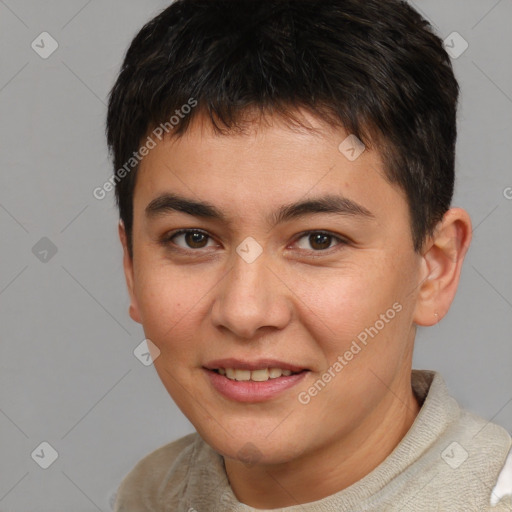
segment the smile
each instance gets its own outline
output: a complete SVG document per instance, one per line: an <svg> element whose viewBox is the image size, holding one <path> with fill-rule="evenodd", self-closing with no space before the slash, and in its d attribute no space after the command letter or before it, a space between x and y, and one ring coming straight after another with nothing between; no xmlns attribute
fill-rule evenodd
<svg viewBox="0 0 512 512"><path fill-rule="evenodd" d="M221 368L203 368L213 390L229 400L237 402L252 403L263 402L276 398L295 387L310 373L308 369L300 370L295 372L288 369L275 368L275 367L251 370L235 368Z"/></svg>
<svg viewBox="0 0 512 512"><path fill-rule="evenodd" d="M301 373L299 372L293 372L290 370L278 368L268 368L253 370L226 368L219 368L212 371L214 371L228 378L229 379L239 381L248 381L263 382L285 376L289 376L296 373Z"/></svg>

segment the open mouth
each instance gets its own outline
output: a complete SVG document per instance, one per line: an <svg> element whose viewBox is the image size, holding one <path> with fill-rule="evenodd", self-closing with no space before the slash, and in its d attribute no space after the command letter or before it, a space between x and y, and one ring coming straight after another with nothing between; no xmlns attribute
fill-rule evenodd
<svg viewBox="0 0 512 512"><path fill-rule="evenodd" d="M219 368L210 370L231 380L238 381L246 381L263 382L282 377L287 377L308 371L309 370L292 371L287 369L273 368L268 368L253 370L226 368Z"/></svg>
<svg viewBox="0 0 512 512"><path fill-rule="evenodd" d="M280 394L292 389L305 379L310 370L300 366L272 360L249 361L230 359L211 361L203 368L209 378L210 383L214 389L226 398L238 402L252 403L261 402L277 398Z"/></svg>

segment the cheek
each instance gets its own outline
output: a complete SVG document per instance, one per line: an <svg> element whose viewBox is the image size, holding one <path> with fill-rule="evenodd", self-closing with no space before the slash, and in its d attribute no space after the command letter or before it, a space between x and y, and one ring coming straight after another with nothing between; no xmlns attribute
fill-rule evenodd
<svg viewBox="0 0 512 512"><path fill-rule="evenodd" d="M348 399L360 400L360 396L356 389L362 389L376 380L370 370L388 381L403 361L410 324L405 288L403 276L382 258L378 261L337 272L311 274L297 281L297 296L301 298L296 303L300 309L300 322L305 325L313 344L322 351L324 370L331 368L336 375L343 373L343 378L334 380L333 389L341 387Z"/></svg>
<svg viewBox="0 0 512 512"><path fill-rule="evenodd" d="M194 336L194 330L192 324L199 311L201 298L204 296L205 290L210 288L206 283L200 284L188 274L166 265L156 265L147 265L145 270L138 275L137 288L137 298L146 336L154 342L163 352L175 345L185 347L191 344L183 342Z"/></svg>
<svg viewBox="0 0 512 512"><path fill-rule="evenodd" d="M396 300L394 290L388 288L389 283L384 282L377 272L370 272L363 268L340 271L319 272L315 275L314 268L309 275L301 275L301 279L296 279L295 294L301 299L295 302L300 306L302 312L301 321L305 323L317 341L322 342L326 351L343 349L345 344L349 344L364 328L374 324L379 319L379 315L390 309Z"/></svg>

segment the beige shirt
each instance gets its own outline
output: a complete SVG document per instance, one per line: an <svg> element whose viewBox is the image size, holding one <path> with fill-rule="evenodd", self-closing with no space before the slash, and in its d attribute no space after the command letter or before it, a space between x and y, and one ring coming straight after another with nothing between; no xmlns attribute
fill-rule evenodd
<svg viewBox="0 0 512 512"><path fill-rule="evenodd" d="M436 372L421 370L412 370L412 385L422 407L409 431L388 457L365 477L347 488L316 502L272 510L286 512L461 512L512 512L512 456L506 461L512 446L512 439L505 429L461 408L449 394L442 377ZM238 501L231 489L225 470L223 458L204 442L196 432L161 447L140 460L119 486L114 512L254 512L259 511Z"/></svg>

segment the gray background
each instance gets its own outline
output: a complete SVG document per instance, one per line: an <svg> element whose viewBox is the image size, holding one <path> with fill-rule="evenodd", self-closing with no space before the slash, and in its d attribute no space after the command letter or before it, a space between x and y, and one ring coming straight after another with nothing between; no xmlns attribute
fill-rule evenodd
<svg viewBox="0 0 512 512"><path fill-rule="evenodd" d="M0 226L2 243L0 277L0 510L4 512L109 511L112 496L123 476L148 452L194 430L164 389L153 367L142 365L132 352L144 338L142 328L129 318L113 194L101 201L94 199L92 189L103 184L112 172L104 138L105 103L127 46L139 28L168 4L158 0L45 0L0 0L0 145ZM453 64L462 88L460 111L455 205L468 209L474 224L474 240L466 261L458 294L447 317L437 326L418 330L414 367L439 370L461 405L512 430L512 228L512 201L503 194L512 182L512 0L415 1L443 38L457 30L470 46ZM48 31L60 46L48 59L42 59L30 46L41 32ZM40 467L30 455L45 440L58 451L58 458L47 470ZM53 256L47 240L39 241L46 236L58 250Z"/></svg>

